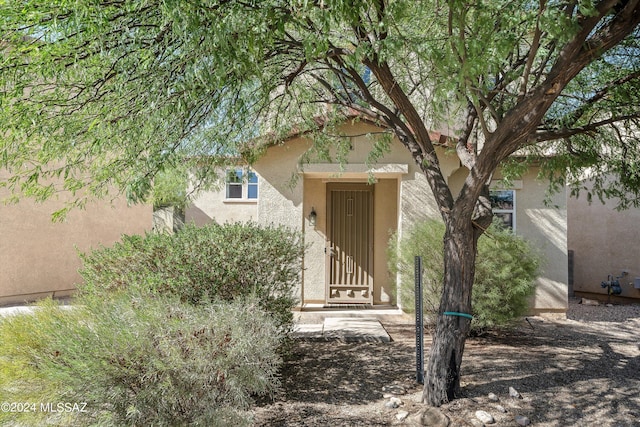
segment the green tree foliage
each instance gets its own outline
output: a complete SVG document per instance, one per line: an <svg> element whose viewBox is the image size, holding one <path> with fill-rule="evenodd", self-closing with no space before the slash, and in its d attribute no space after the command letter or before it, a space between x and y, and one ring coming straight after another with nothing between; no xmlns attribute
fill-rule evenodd
<svg viewBox="0 0 640 427"><path fill-rule="evenodd" d="M190 195L187 193L189 188L188 173L186 170L173 169L156 174L153 184L153 189L152 196L154 208L162 207L173 206L183 211L189 202Z"/></svg>
<svg viewBox="0 0 640 427"><path fill-rule="evenodd" d="M91 190L78 195L79 204L88 194L102 195L113 185L137 200L148 195L157 171L182 167L187 160L211 172L231 154L250 153L240 144L268 130L275 139L292 128L314 128L314 117L327 114L324 104L342 105L391 128L418 160L437 166L426 129L446 123L459 130L461 159L472 169L478 141L491 151L490 169L519 148L528 147L531 152L554 152L560 156L546 164L549 175L562 180L568 170L577 190L583 169L619 176L617 180L596 180L594 191L600 196L618 196L624 205L639 198L624 196L636 186L637 168L638 70L637 5L633 2L483 2L469 6L466 2L394 1L265 1L260 3L228 1L162 2L150 0L127 1L45 2L35 1L3 2L0 9L2 55L0 65L0 120L3 124L0 164L15 173L8 185L44 199L56 190L44 177L60 176L59 186L70 191Z"/></svg>
<svg viewBox="0 0 640 427"><path fill-rule="evenodd" d="M176 296L184 303L198 304L222 301L230 301L249 296L255 297L260 306L272 315L283 330L289 330L293 324L292 308L297 304L293 291L300 283L301 261L304 245L299 234L280 227L261 227L251 223L235 223L221 225L215 223L202 227L188 224L175 234L148 233L144 236L125 236L111 247L98 249L81 255L83 263L80 273L84 281L79 287L80 293L97 296L103 295L108 296L111 292L132 287L147 293Z"/></svg>
<svg viewBox="0 0 640 427"><path fill-rule="evenodd" d="M470 327L477 332L490 328L508 326L525 314L529 306L529 298L533 295L541 261L539 254L523 239L495 224L478 240L478 253L472 299L472 312L474 319ZM389 260L390 271L401 274L400 297L404 310L412 312L415 306L414 268L414 256L422 256L423 307L425 314L425 321L433 326L438 315L444 275L442 243L445 230L444 224L440 221L430 220L417 223L406 236L398 242L395 237L390 240L389 251Z"/></svg>
<svg viewBox="0 0 640 427"><path fill-rule="evenodd" d="M0 383L5 401L54 403L54 411L43 409L36 403L26 411L0 413L2 425L116 425L125 426L156 425L160 426L193 425L213 426L250 425L249 406L253 396L271 394L278 389L277 371L282 361L278 353L282 337L273 319L252 300L243 299L233 303L206 305L182 304L177 298L151 297L129 290L99 298L84 298L72 310L63 310L52 300L41 302L32 314L0 318ZM56 410L58 401L78 405L75 411Z"/></svg>

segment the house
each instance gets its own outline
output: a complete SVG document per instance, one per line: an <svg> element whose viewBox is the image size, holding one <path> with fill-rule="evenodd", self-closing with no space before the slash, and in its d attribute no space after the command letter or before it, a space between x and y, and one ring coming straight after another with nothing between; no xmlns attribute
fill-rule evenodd
<svg viewBox="0 0 640 427"><path fill-rule="evenodd" d="M576 198L572 197L567 201L568 221L568 245L570 257L570 290L575 296L614 302L627 303L631 302L640 303L640 234L640 210L632 208L624 211L615 210L615 201L607 201L603 204L596 200L590 204L583 195ZM610 276L614 281L618 278L620 293L609 295L609 287L602 287L602 282L611 281Z"/></svg>
<svg viewBox="0 0 640 427"><path fill-rule="evenodd" d="M312 134L295 135L280 145L271 145L253 167L228 171L227 185L219 190L202 193L185 212L185 221L202 225L210 221L253 221L264 224L283 225L303 232L308 246L303 259L303 276L298 295L302 308L317 305L350 304L369 304L373 306L398 306L396 277L388 272L387 246L391 235L396 232L401 238L417 220L440 217L435 202L425 178L408 152L396 138L391 142L391 150L370 167L366 164L376 134L385 130L362 120L345 122L339 130L351 140L347 163L343 165L315 160L305 162L301 160L312 144ZM545 260L536 293L531 302L531 313L565 313L567 306L567 239L566 194L555 195L553 208L543 205L546 183L536 180L537 170L532 167L523 177L507 188L500 187L500 181L496 179L494 196L496 213L520 235L532 242L544 255ZM457 157L443 146L437 146L442 168L452 188L461 188L466 174Z"/></svg>
<svg viewBox="0 0 640 427"><path fill-rule="evenodd" d="M18 304L46 297L64 297L72 294L75 290L75 286L81 279L77 271L81 264L77 250L84 252L101 245L107 246L120 239L122 234L141 234L151 229L152 209L149 205L128 206L124 199L117 199L113 202L102 201L87 205L84 209L73 209L63 223L54 223L51 216L53 212L64 207L64 195L58 200L51 199L41 204L26 198L15 204L0 204L0 305ZM0 202L9 196L8 190L0 188ZM0 170L0 182L8 177L8 172Z"/></svg>

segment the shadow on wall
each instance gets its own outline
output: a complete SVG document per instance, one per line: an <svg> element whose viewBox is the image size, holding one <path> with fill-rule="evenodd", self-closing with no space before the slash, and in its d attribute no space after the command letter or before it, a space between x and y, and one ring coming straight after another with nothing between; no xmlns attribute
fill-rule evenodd
<svg viewBox="0 0 640 427"><path fill-rule="evenodd" d="M185 224L185 214L183 210L173 206L155 208L153 212L153 224L152 229L157 232L172 232L174 233L180 230Z"/></svg>
<svg viewBox="0 0 640 427"><path fill-rule="evenodd" d="M185 210L185 215L184 219L185 223L193 223L198 226L203 226L210 223L215 220L201 209L193 204L190 204Z"/></svg>
<svg viewBox="0 0 640 427"><path fill-rule="evenodd" d="M527 216L540 232L541 235L545 237L547 241L551 242L565 257L567 253L566 231L566 218L557 210L549 208L547 209L527 209L526 214Z"/></svg>
<svg viewBox="0 0 640 427"><path fill-rule="evenodd" d="M540 276L537 280L538 285L535 293L533 307L535 311L552 312L565 310L568 304L568 255L566 239L566 220L562 211L551 208L543 208L539 209L526 209L525 213L532 230L524 230L525 226L518 228L519 233L528 240L535 239L532 243L540 250L544 257Z"/></svg>
<svg viewBox="0 0 640 427"><path fill-rule="evenodd" d="M441 219L434 197L426 180L426 179L420 172L416 172L413 179L406 179L401 182L401 206L402 228L406 230L418 222L428 219Z"/></svg>

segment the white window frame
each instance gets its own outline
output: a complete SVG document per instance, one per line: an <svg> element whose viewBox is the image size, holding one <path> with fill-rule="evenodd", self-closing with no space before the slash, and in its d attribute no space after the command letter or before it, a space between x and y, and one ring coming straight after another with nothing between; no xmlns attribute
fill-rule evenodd
<svg viewBox="0 0 640 427"><path fill-rule="evenodd" d="M228 169L225 174L225 197L224 202L231 203L257 203L259 195L259 182L258 175L253 171L240 168ZM240 187L240 197L231 197L231 187ZM255 197L249 197L249 187L255 188ZM229 178L234 173L239 181L230 182ZM255 182L250 182L250 178L251 176L255 177Z"/></svg>
<svg viewBox="0 0 640 427"><path fill-rule="evenodd" d="M492 212L498 216L501 214L511 214L511 229L514 233L516 232L517 220L516 213L517 209L517 193L515 189L509 188L491 188L489 193L504 192L509 192L512 194L512 198L513 202L511 208L507 209L501 208L495 208L492 202Z"/></svg>

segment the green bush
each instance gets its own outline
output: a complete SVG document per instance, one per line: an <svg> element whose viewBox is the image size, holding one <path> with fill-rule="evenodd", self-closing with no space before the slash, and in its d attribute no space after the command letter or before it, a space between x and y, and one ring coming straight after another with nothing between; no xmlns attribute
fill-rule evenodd
<svg viewBox="0 0 640 427"><path fill-rule="evenodd" d="M540 264L540 257L525 240L495 224L479 239L475 278L472 296L472 313L474 317L471 328L476 331L497 326L505 326L526 313L528 307L529 297L533 294ZM401 285L399 290L401 303L406 310L413 311L415 306L414 275L414 256L422 256L423 270L423 307L426 322L433 323L438 312L442 290L444 261L443 250L444 223L433 220L416 224L406 237L398 243L395 237L390 240L389 250L390 270L395 273L400 273Z"/></svg>
<svg viewBox="0 0 640 427"><path fill-rule="evenodd" d="M34 413L0 413L0 424L37 425L197 425L212 426L249 425L250 419L248 412L251 396L273 393L278 385L277 372L281 362L277 351L282 337L274 320L251 300L205 305L184 304L173 298L136 295L129 291L115 293L107 300L84 297L73 310L63 310L50 300L40 304L33 315L23 315L0 318L0 387L3 391L3 401L25 402L45 402L77 404L84 412L42 412L39 403Z"/></svg>
<svg viewBox="0 0 640 427"><path fill-rule="evenodd" d="M279 324L286 329L291 327L293 320L291 310L297 302L294 296L294 289L300 284L301 260L304 249L303 241L300 234L281 227L261 227L251 223L237 223L221 225L214 223L203 227L188 225L176 234L158 234L150 233L144 236L125 236L111 248L103 248L81 255L84 264L80 271L85 283L79 286L81 293L97 295L132 286L141 287L153 293L176 295L183 301L195 304L221 300L229 301L252 294L258 298L261 307L275 316Z"/></svg>

